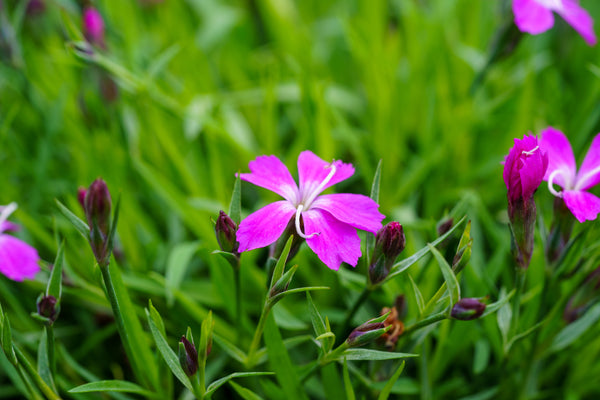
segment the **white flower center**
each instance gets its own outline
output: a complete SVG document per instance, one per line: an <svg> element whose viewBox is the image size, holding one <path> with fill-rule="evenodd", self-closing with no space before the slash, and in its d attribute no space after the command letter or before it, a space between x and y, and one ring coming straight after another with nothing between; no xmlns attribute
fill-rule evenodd
<svg viewBox="0 0 600 400"><path fill-rule="evenodd" d="M320 235L320 232L315 232L307 236L302 231L300 224L300 218L303 210L308 210L313 202L319 194L323 191L325 187L331 180L335 174L337 169L334 163L332 163L325 166L325 168L330 168L330 171L326 177L320 183L316 188L307 192L300 201L296 208L295 220L295 224L296 230L299 236L305 239L310 238L314 236Z"/></svg>
<svg viewBox="0 0 600 400"><path fill-rule="evenodd" d="M534 0L535 2L544 7L553 10L557 10L562 8L563 7L562 0Z"/></svg>

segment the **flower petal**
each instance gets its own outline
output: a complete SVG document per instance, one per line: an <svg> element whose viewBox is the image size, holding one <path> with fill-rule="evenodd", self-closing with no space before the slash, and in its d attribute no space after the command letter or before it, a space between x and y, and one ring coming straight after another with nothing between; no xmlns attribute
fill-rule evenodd
<svg viewBox="0 0 600 400"><path fill-rule="evenodd" d="M318 191L320 192L333 185L348 178L354 174L354 169L352 165L344 163L338 160L332 163L328 163L323 160L310 151L303 151L298 158L298 168L300 192L305 195L312 192L318 188L331 171L330 166L332 164L336 166L336 171L332 178ZM313 193L315 195L319 194Z"/></svg>
<svg viewBox="0 0 600 400"><path fill-rule="evenodd" d="M287 201L277 201L266 206L251 214L240 223L236 236L239 245L238 252L247 251L267 246L276 241L281 235L295 214L295 208Z"/></svg>
<svg viewBox="0 0 600 400"><path fill-rule="evenodd" d="M0 233L7 231L17 231L20 229L19 225L9 221L2 221L4 222L0 222Z"/></svg>
<svg viewBox="0 0 600 400"><path fill-rule="evenodd" d="M555 11L573 27L584 39L588 45L592 46L596 44L597 42L596 36L593 29L593 20L589 13L578 4L577 1L571 0L562 0L562 7L557 8Z"/></svg>
<svg viewBox="0 0 600 400"><path fill-rule="evenodd" d="M313 202L311 209L317 208L327 211L334 217L340 221L359 229L375 233L382 227L381 221L386 217L378 211L379 205L369 197L357 194L329 194L320 196Z"/></svg>
<svg viewBox="0 0 600 400"><path fill-rule="evenodd" d="M319 233L306 239L308 246L316 253L320 260L332 270L338 270L343 261L355 267L361 254L360 243L360 239L355 229L350 225L340 221L327 212L316 209L312 209L302 213L306 235L309 236L314 233Z"/></svg>
<svg viewBox="0 0 600 400"><path fill-rule="evenodd" d="M252 173L243 173L239 175L241 179L274 192L280 195L290 202L295 203L298 191L297 185L286 166L274 155L268 156L260 156L249 163L249 168Z"/></svg>
<svg viewBox="0 0 600 400"><path fill-rule="evenodd" d="M38 265L39 257L37 252L33 247L17 238L7 235L0 235L0 272L10 279L17 281L21 281L25 279L33 279L40 268Z"/></svg>
<svg viewBox="0 0 600 400"><path fill-rule="evenodd" d="M548 165L544 179L546 182L554 171L562 171L554 175L553 182L559 185L564 189L572 188L575 182L576 170L575 160L571 146L566 136L560 131L551 127L547 127L541 134L539 145L542 151L546 152L548 157Z"/></svg>
<svg viewBox="0 0 600 400"><path fill-rule="evenodd" d="M577 174L576 190L585 190L600 183L600 133L594 139Z"/></svg>
<svg viewBox="0 0 600 400"><path fill-rule="evenodd" d="M538 34L546 31L552 27L554 23L554 17L550 9L538 3L534 0L513 0L512 7L515 18L515 23L520 31L532 34Z"/></svg>
<svg viewBox="0 0 600 400"><path fill-rule="evenodd" d="M563 198L567 207L573 214L578 221L582 223L588 220L595 220L600 212L600 198L588 192L582 191L570 191L568 190L563 192Z"/></svg>

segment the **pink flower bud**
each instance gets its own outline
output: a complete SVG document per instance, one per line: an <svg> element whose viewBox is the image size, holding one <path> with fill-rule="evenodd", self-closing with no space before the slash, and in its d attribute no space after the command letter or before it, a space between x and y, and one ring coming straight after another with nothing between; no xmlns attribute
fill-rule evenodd
<svg viewBox="0 0 600 400"><path fill-rule="evenodd" d="M466 321L476 319L482 315L486 308L486 304L482 302L477 298L463 298L456 303L453 307L451 313L451 317L455 319Z"/></svg>
<svg viewBox="0 0 600 400"><path fill-rule="evenodd" d="M92 44L100 47L104 47L104 22L102 17L98 10L93 7L85 7L83 14L83 28L84 34L87 40Z"/></svg>

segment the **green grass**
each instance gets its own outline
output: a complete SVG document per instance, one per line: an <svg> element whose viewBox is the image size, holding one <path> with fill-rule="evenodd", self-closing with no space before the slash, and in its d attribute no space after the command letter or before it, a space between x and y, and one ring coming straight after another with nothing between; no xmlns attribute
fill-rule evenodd
<svg viewBox="0 0 600 400"><path fill-rule="evenodd" d="M248 162L261 154L276 154L295 175L298 152L309 148L325 160L338 159L353 163L357 172L334 191L369 194L378 161L382 160L380 211L404 225L408 245L401 258L408 257L436 238L436 223L448 216L468 216L472 224L473 254L459 280L463 297L489 296L492 303L515 287L501 162L516 138L554 125L569 136L579 163L600 127L600 54L559 17L553 30L538 36L523 35L515 50L491 66L480 85L471 87L490 54L495 34L513 19L508 1L438 0L301 1L283 0L172 0L145 6L136 1L94 2L105 19L107 50L91 56L79 53L72 44L82 40L80 3L70 0L49 0L43 15L26 16L24 2L6 0L0 8L0 204L20 203L13 219L24 227L17 235L37 248L44 261L53 262L61 239L66 241L62 309L54 328L58 345L56 386L65 398L99 398L92 394L67 394L68 389L96 380L129 380L145 387L130 370L88 244L58 211L55 198L83 218L76 190L102 176L115 198L121 196L117 246L124 254L118 263L150 347L154 346L144 311L150 299L162 317L167 341L173 350L189 325L199 341L201 323L212 309L216 334L246 352L260 315L268 280L264 250L242 256L241 275L244 317L236 320L232 268L212 250L218 249L211 220L229 207L236 171L248 172ZM497 313L474 322L445 321L399 341L397 351L420 354L410 359L391 392L421 399L458 398L479 394L479 399L503 397L580 399L598 396L600 342L597 320L564 348L553 351L554 336L566 326L559 316L569 295L598 263L598 222L577 226L574 232L588 231L566 268L573 277L557 282L545 303L555 312L543 327L504 351ZM277 362L301 367L286 375L241 377L215 391L215 398L246 394L245 388L267 399L292 395L285 382L302 387L299 397L322 398L348 392L342 363L331 363L301 380L318 349L310 340L293 339L314 334L304 294L293 294L276 305L266 333L273 341L261 354L270 358L247 371L216 339L207 362L207 383L235 372L277 371ZM300 266L291 287L327 286L331 289L312 293L314 303L335 329L363 287L364 261L351 274L329 271L305 245L292 262ZM0 276L0 302L12 326L14 343L35 362L42 328L31 316L37 295L46 289L47 271L33 281L17 284ZM411 281L405 273L373 292L354 319L355 326L376 316L400 294L406 294L408 309L405 325L421 320ZM374 398L400 366L400 361L346 361L356 398ZM520 326L527 329L537 322L546 267L539 233L523 296ZM434 259L427 258L407 270L426 301L435 295L444 279ZM276 195L243 182L242 191L243 216L276 199ZM0 397L23 393L25 385L0 353ZM539 215L550 228L553 198L543 185L536 195ZM176 397L184 390L155 352L163 377L158 385ZM196 242L197 250L185 266L170 262L176 253ZM99 87L109 79L118 84L118 98L107 102ZM580 1L597 21L600 17L600 3ZM182 282L167 282L175 267L184 269Z"/></svg>

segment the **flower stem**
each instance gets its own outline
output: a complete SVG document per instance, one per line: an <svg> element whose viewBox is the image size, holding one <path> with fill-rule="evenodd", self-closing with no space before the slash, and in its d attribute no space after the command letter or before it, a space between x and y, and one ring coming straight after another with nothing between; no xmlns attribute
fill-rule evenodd
<svg viewBox="0 0 600 400"><path fill-rule="evenodd" d="M257 360L255 360L255 354L258 349L264 328L266 323L267 317L272 307L272 303L267 299L264 304L258 324L255 331L254 336L249 349L246 359L246 367L250 368L254 366Z"/></svg>
<svg viewBox="0 0 600 400"><path fill-rule="evenodd" d="M357 311L360 307L367 299L374 288L367 286L356 300L353 305L347 313L345 317L342 325L336 336L339 340L345 340L348 336L350 334L349 329L350 328L352 319Z"/></svg>
<svg viewBox="0 0 600 400"><path fill-rule="evenodd" d="M407 335L417 330L438 322L448 318L447 314L444 312L432 315L414 324L409 326L403 331L402 336Z"/></svg>
<svg viewBox="0 0 600 400"><path fill-rule="evenodd" d="M520 308L521 296L524 286L526 275L527 270L518 266L516 269L515 284L515 292L510 328L510 333L509 338L513 337L517 334L518 330L518 325L520 313Z"/></svg>
<svg viewBox="0 0 600 400"><path fill-rule="evenodd" d="M52 325L45 325L44 328L46 332L46 342L48 361L50 369L51 375L54 379L56 373L55 350L55 340L54 333Z"/></svg>
<svg viewBox="0 0 600 400"><path fill-rule="evenodd" d="M240 269L239 260L237 267L233 268L234 275L235 295L236 299L235 310L235 319L234 323L242 323L242 309L241 294Z"/></svg>

